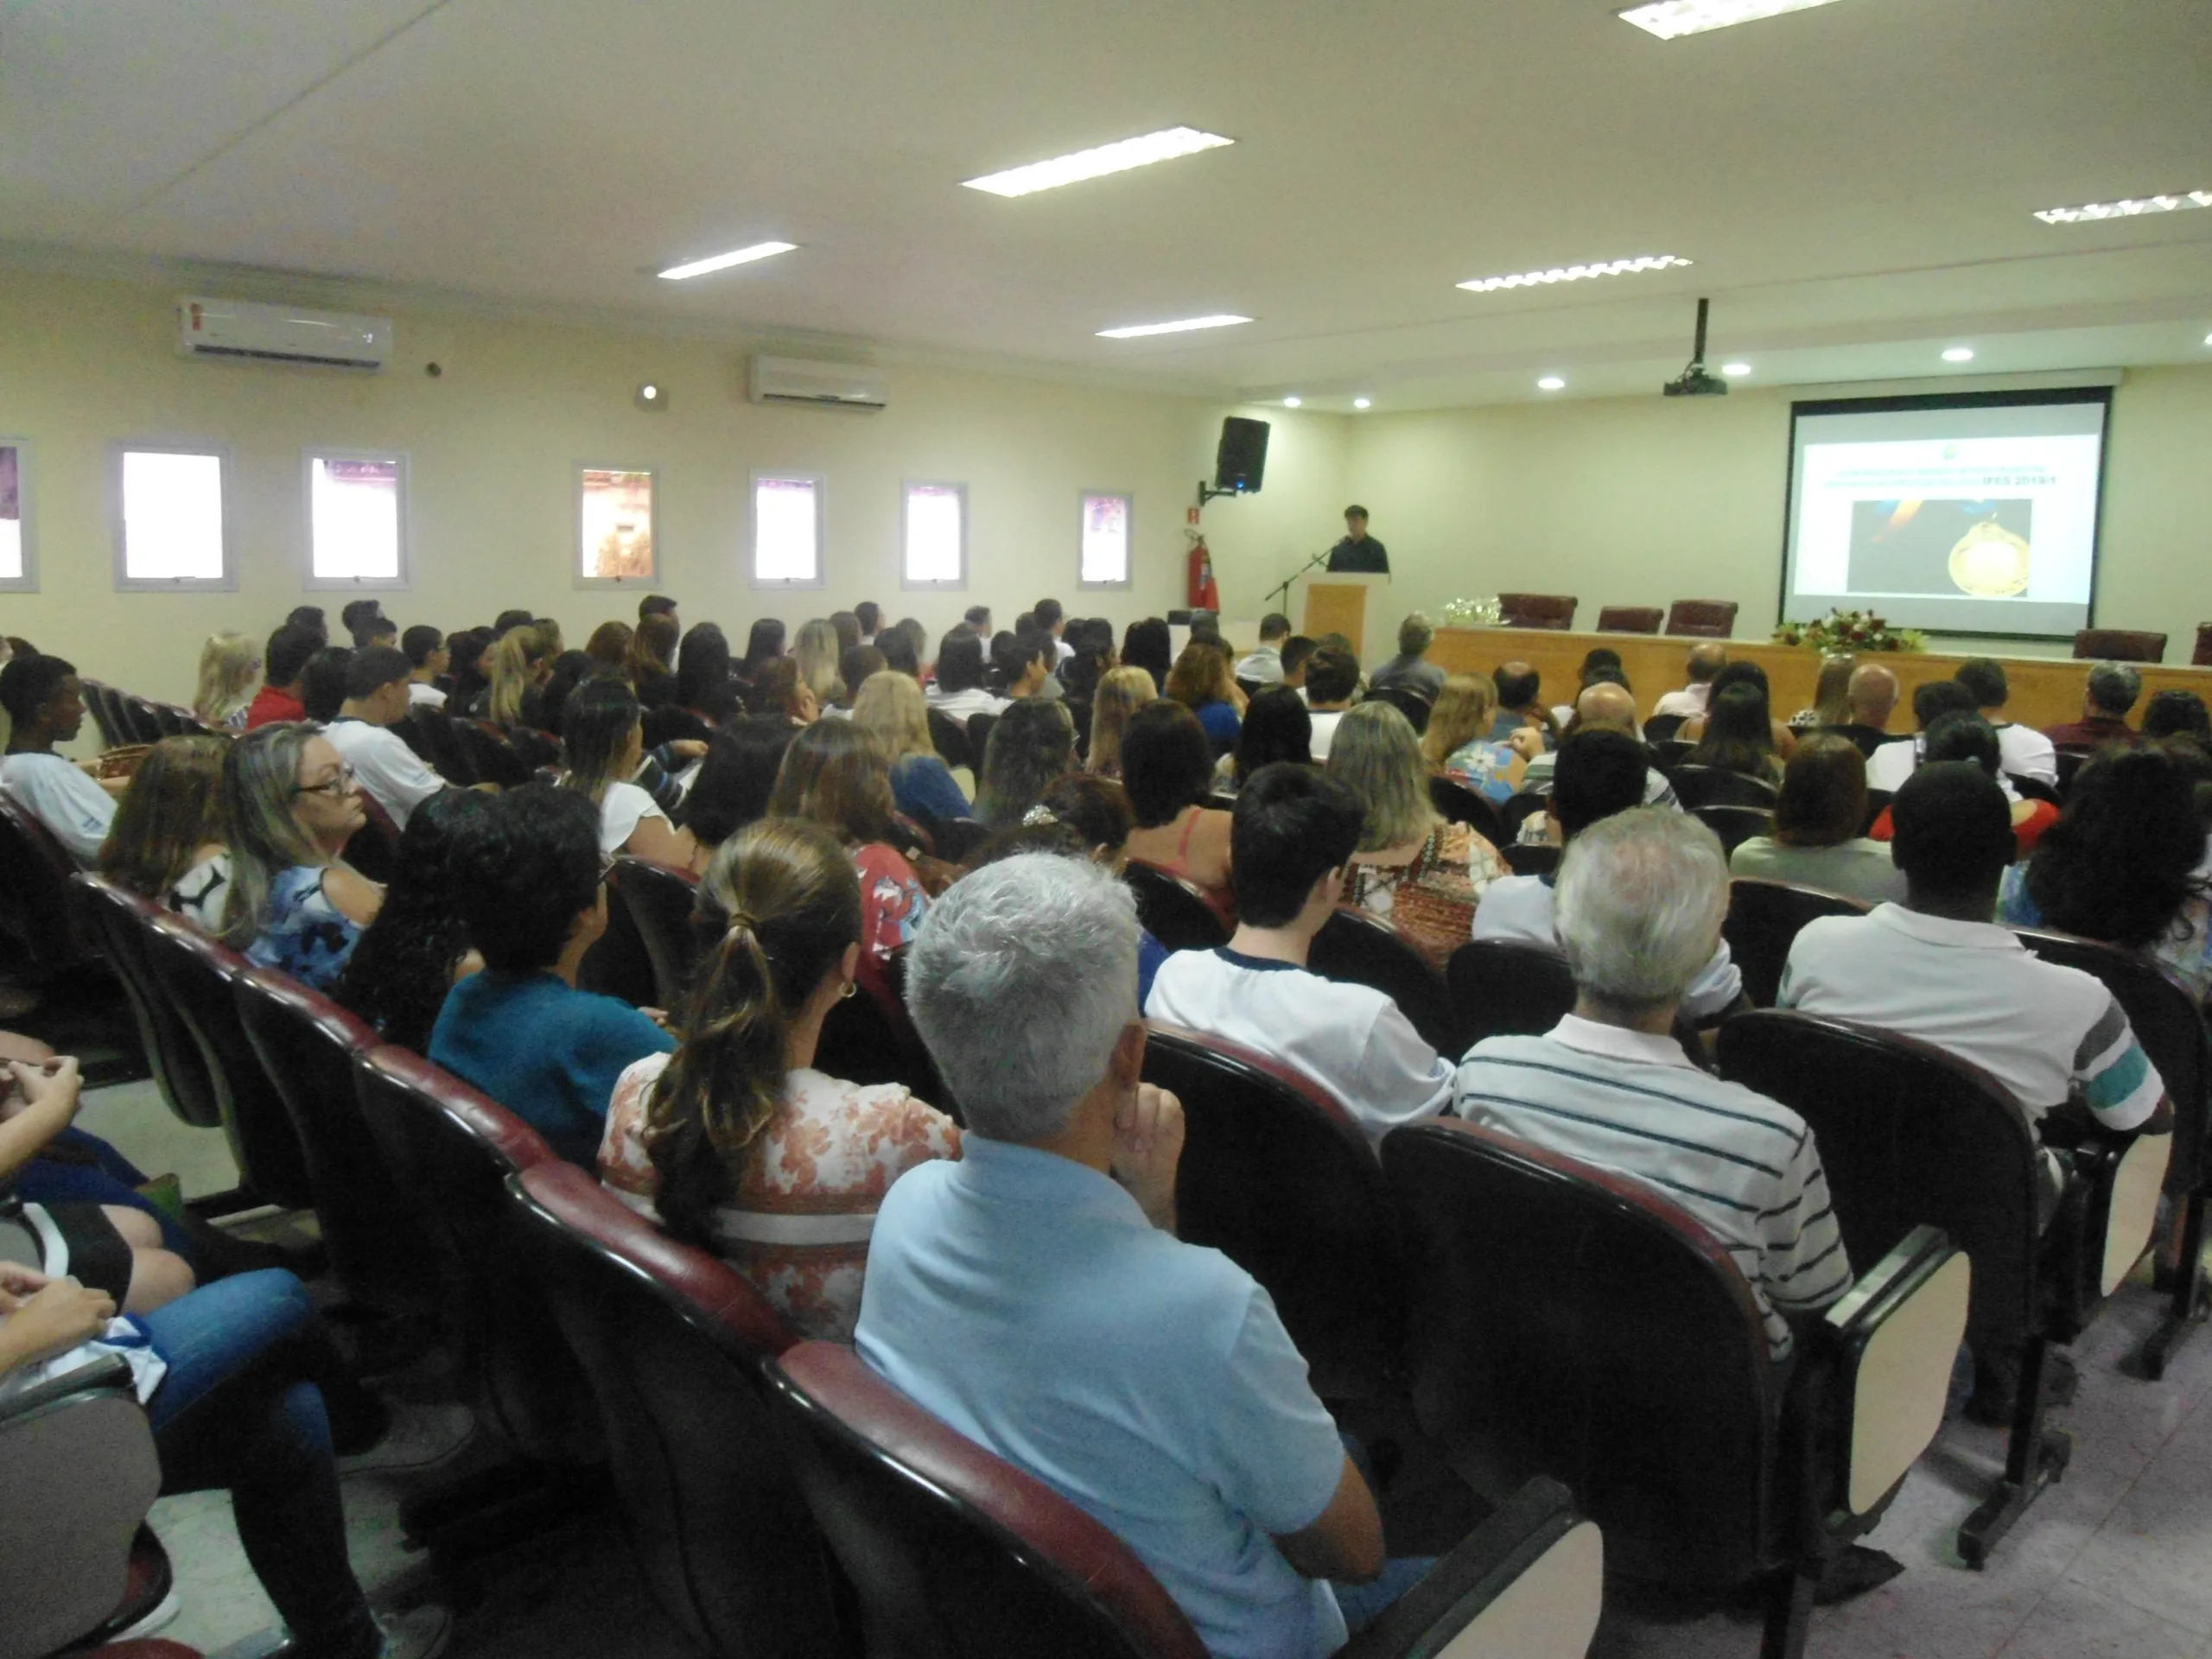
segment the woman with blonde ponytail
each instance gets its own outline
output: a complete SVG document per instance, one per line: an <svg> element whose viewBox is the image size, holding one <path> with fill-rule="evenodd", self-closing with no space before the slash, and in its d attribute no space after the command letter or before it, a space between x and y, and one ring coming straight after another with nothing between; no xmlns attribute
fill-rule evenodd
<svg viewBox="0 0 2212 1659"><path fill-rule="evenodd" d="M709 941L676 1053L648 1056L624 1071L613 1090L599 1160L602 1180L616 1196L680 1239L713 1252L745 1274L804 1336L849 1341L858 1315L868 1240L883 1194L905 1170L934 1158L957 1157L961 1134L950 1119L896 1085L856 1086L812 1069L823 1021L839 999L855 994L862 930L860 883L850 857L830 830L808 822L774 818L747 826L718 849L702 882L694 921Z"/></svg>

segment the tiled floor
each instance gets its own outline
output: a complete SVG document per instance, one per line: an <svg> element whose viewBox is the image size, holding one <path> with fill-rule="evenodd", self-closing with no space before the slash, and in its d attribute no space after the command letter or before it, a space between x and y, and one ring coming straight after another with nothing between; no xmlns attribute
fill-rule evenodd
<svg viewBox="0 0 2212 1659"><path fill-rule="evenodd" d="M2052 1420L2075 1434L2068 1475L2027 1513L1984 1572L1967 1571L1955 1556L1955 1532L2002 1463L2001 1432L1954 1423L1916 1471L1871 1541L1904 1560L1908 1571L1887 1586L1816 1615L1808 1654L1820 1659L2212 1659L2212 1331L2199 1330L2156 1384L2120 1376L2115 1363L2156 1322L2162 1303L2141 1285L2126 1287L2073 1351L2082 1377L2077 1400ZM455 1659L692 1659L691 1651L644 1592L615 1524L594 1522L500 1577L462 1624ZM153 1513L185 1591L185 1610L165 1634L212 1653L273 1618L240 1554L223 1494L162 1499ZM1594 1654L1600 1659L1754 1659L1760 1642L1756 1612L1666 1613L1632 1592L1611 1595ZM150 1170L176 1168L190 1192L227 1186L232 1173L220 1135L178 1127L145 1084L95 1092L79 1122L115 1139ZM346 1483L353 1562L371 1594L403 1602L426 1592L425 1570L398 1542L398 1484L378 1476Z"/></svg>

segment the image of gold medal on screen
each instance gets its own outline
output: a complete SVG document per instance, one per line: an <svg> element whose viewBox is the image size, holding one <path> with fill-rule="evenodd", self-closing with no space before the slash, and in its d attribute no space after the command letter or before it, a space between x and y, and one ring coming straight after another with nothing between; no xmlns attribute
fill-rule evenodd
<svg viewBox="0 0 2212 1659"><path fill-rule="evenodd" d="M1949 551L1948 574L1961 593L1978 597L2009 597L2023 594L2029 586L2031 549L2028 540L1997 523L1993 518L1974 524Z"/></svg>

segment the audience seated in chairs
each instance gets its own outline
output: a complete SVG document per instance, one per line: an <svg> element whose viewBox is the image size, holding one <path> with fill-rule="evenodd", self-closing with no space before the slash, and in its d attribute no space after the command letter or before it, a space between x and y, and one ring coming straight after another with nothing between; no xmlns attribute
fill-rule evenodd
<svg viewBox="0 0 2212 1659"><path fill-rule="evenodd" d="M1361 804L1364 816L1357 848L1344 879L1341 900L1389 920L1440 967L1469 935L1476 906L1488 884L1508 873L1497 849L1470 825L1445 822L1432 804L1420 743L1404 714L1388 702L1370 701L1348 712L1341 723L1326 769L1329 776L1345 785Z"/></svg>
<svg viewBox="0 0 2212 1659"><path fill-rule="evenodd" d="M394 870L378 917L363 933L328 995L377 1031L385 1040L426 1054L437 1016L452 986L483 969L483 960L470 944L451 870L453 848L481 818L486 798L475 791L448 791L423 804L401 836Z"/></svg>
<svg viewBox="0 0 2212 1659"><path fill-rule="evenodd" d="M837 671L842 646L836 628L827 619L815 618L800 626L790 654L798 669L799 679L808 690L818 709L825 710L843 699L846 690Z"/></svg>
<svg viewBox="0 0 2212 1659"><path fill-rule="evenodd" d="M1230 754L1236 747L1247 696L1235 683L1226 652L1217 644L1193 638L1178 658L1163 689L1162 695L1189 708L1200 721L1217 759Z"/></svg>
<svg viewBox="0 0 2212 1659"><path fill-rule="evenodd" d="M1707 710L1715 677L1729 661L1726 645L1716 640L1694 645L1688 653L1686 670L1687 684L1682 689L1667 693L1658 698L1652 710L1653 716L1673 715L1685 721L1703 716Z"/></svg>
<svg viewBox="0 0 2212 1659"><path fill-rule="evenodd" d="M1357 795L1334 777L1279 765L1260 772L1239 796L1235 815L1233 874L1241 921L1228 946L1217 951L1176 951L1160 969L1143 1008L1147 1017L1241 1044L1293 1065L1336 1096L1376 1142L1399 1124L1433 1117L1449 1100L1451 1069L1387 995L1370 987L1332 982L1306 970L1310 946L1343 896L1368 813Z"/></svg>
<svg viewBox="0 0 2212 1659"><path fill-rule="evenodd" d="M1853 669L1846 690L1844 718L1829 728L1837 734L1849 739L1870 763L1876 751L1893 741L1887 727L1899 697L1899 685L1895 671L1879 664L1862 663Z"/></svg>
<svg viewBox="0 0 2212 1659"><path fill-rule="evenodd" d="M250 702L243 728L249 732L266 724L303 720L308 717L302 696L305 670L311 658L322 649L325 640L321 633L289 624L275 631L269 639L264 657L264 683Z"/></svg>
<svg viewBox="0 0 2212 1659"><path fill-rule="evenodd" d="M347 666L346 699L324 734L353 772L359 785L403 832L414 810L450 785L389 728L410 715L411 690L410 668L403 652L387 646L371 646L357 651Z"/></svg>
<svg viewBox="0 0 2212 1659"><path fill-rule="evenodd" d="M1434 629L1426 614L1417 612L1403 619L1398 632L1398 654L1373 671L1368 677L1371 692L1401 686L1413 690L1433 703L1440 693L1447 676L1443 669L1427 661L1425 655L1433 641Z"/></svg>
<svg viewBox="0 0 2212 1659"><path fill-rule="evenodd" d="M1576 696L1594 684L1603 683L1618 685L1632 692L1618 652L1611 647L1599 646L1586 651L1580 668L1574 693ZM1552 706L1551 711L1554 721L1562 732L1574 712L1571 699L1567 703ZM1634 734L1642 737L1643 733L1632 729Z"/></svg>
<svg viewBox="0 0 2212 1659"><path fill-rule="evenodd" d="M1035 804L1047 785L1074 766L1074 729L1065 704L1033 696L1015 702L991 728L987 742L974 810L974 817L994 830L1017 825Z"/></svg>
<svg viewBox="0 0 2212 1659"><path fill-rule="evenodd" d="M1773 835L1755 836L1737 846L1729 861L1733 875L1798 884L1875 903L1904 899L1907 886L1888 845L1861 834L1866 824L1867 800L1865 759L1857 746L1838 731L1822 729L1805 735L1786 767L1775 810Z"/></svg>
<svg viewBox="0 0 2212 1659"><path fill-rule="evenodd" d="M861 887L863 948L880 961L912 940L930 905L928 895L912 865L891 839L898 834L887 761L882 747L873 735L846 721L821 721L798 733L786 752L769 805L769 817L804 819L821 825L837 836L850 853Z"/></svg>
<svg viewBox="0 0 2212 1659"><path fill-rule="evenodd" d="M1533 728L1541 736L1546 748L1554 746L1560 734L1551 710L1542 703L1540 671L1523 662L1515 661L1500 664L1491 675L1500 704L1489 735L1496 741L1509 741L1522 728Z"/></svg>
<svg viewBox="0 0 2212 1659"><path fill-rule="evenodd" d="M868 1238L884 1192L916 1163L959 1155L960 1134L950 1120L896 1084L854 1085L813 1069L822 1024L840 997L853 995L861 953L861 892L851 862L834 836L818 825L772 820L747 828L719 851L701 884L696 924L709 945L676 1052L639 1059L616 1082L598 1159L603 1181L619 1197L685 1242L728 1259L805 1336L849 1341L859 1313Z"/></svg>
<svg viewBox="0 0 2212 1659"><path fill-rule="evenodd" d="M321 727L336 720L347 695L347 676L355 651L352 646L327 645L318 650L308 660L301 676L301 697L305 720Z"/></svg>
<svg viewBox="0 0 2212 1659"><path fill-rule="evenodd" d="M192 710L213 730L234 734L243 730L263 665L262 650L246 634L236 632L220 632L211 636L202 647Z"/></svg>
<svg viewBox="0 0 2212 1659"><path fill-rule="evenodd" d="M1304 664L1303 690L1312 717L1309 747L1312 758L1316 763L1326 760L1338 723L1358 694L1360 670L1356 658L1349 649L1324 644Z"/></svg>
<svg viewBox="0 0 2212 1659"><path fill-rule="evenodd" d="M453 986L434 1025L427 1057L525 1121L563 1158L593 1167L613 1084L624 1069L645 1055L669 1052L673 1040L650 1015L614 999L576 989L577 968L607 927L607 910L597 811L581 791L532 784L491 798L458 836L448 865L462 921L486 969Z"/></svg>
<svg viewBox="0 0 2212 1659"><path fill-rule="evenodd" d="M543 707L543 690L559 652L557 644L535 623L527 623L502 633L492 649L489 683L464 708L469 717L489 720L504 731L519 726L542 729L545 721Z"/></svg>
<svg viewBox="0 0 2212 1659"><path fill-rule="evenodd" d="M680 626L674 613L663 612L641 614L632 636L622 666L640 706L655 709L674 702L677 690L671 664L680 645Z"/></svg>
<svg viewBox="0 0 2212 1659"><path fill-rule="evenodd" d="M435 714L444 712L448 696L435 683L449 671L450 654L446 638L436 627L429 626L410 626L401 636L400 647L408 658L410 666L410 708L425 708Z"/></svg>
<svg viewBox="0 0 2212 1659"><path fill-rule="evenodd" d="M2078 721L2046 728L2044 734L2057 748L2090 749L2109 743L2133 744L2138 736L2126 719L2141 695L2141 676L2136 667L2103 661L2091 668L2086 682L2082 716Z"/></svg>
<svg viewBox="0 0 2212 1659"><path fill-rule="evenodd" d="M1260 620L1258 648L1233 664L1236 680L1262 687L1277 686L1283 683L1282 646L1293 632L1289 618L1280 613L1269 613Z"/></svg>
<svg viewBox="0 0 2212 1659"><path fill-rule="evenodd" d="M81 868L95 865L117 811L116 794L123 785L105 786L83 767L54 752L55 743L73 741L82 726L85 710L82 684L73 664L52 655L16 655L0 668L0 706L11 721L6 756L0 763L0 785L18 805L46 828Z"/></svg>
<svg viewBox="0 0 2212 1659"><path fill-rule="evenodd" d="M1292 689L1276 683L1267 685L1250 697L1235 751L1216 762L1213 789L1217 795L1234 795L1261 767L1280 762L1311 765L1312 717L1303 699Z"/></svg>
<svg viewBox="0 0 2212 1659"><path fill-rule="evenodd" d="M2145 708L2141 735L2148 741L2181 735L2193 739L2202 746L2212 746L2212 712L2199 694L2182 689L2168 689L2154 693Z"/></svg>
<svg viewBox="0 0 2212 1659"><path fill-rule="evenodd" d="M931 742L926 717L927 705L918 683L908 674L887 670L870 676L858 687L851 717L855 727L873 734L890 758L890 776L896 809L927 825L972 817L970 804Z"/></svg>
<svg viewBox="0 0 2212 1659"><path fill-rule="evenodd" d="M1638 741L1632 693L1624 685L1599 679L1579 694L1561 739L1581 730L1603 729L1622 733ZM1525 727L1513 739L1514 747L1527 756L1519 786L1520 792L1545 795L1552 790L1557 762L1557 750L1537 752L1538 734ZM1677 795L1667 775L1655 766L1648 768L1643 804L1679 808Z"/></svg>
<svg viewBox="0 0 2212 1659"><path fill-rule="evenodd" d="M228 828L231 873L221 937L257 964L279 970L319 991L327 991L345 966L362 930L376 918L385 891L342 861L343 849L367 819L354 776L328 740L308 724L289 722L256 728L233 742L224 760L223 815Z"/></svg>
<svg viewBox="0 0 2212 1659"><path fill-rule="evenodd" d="M686 823L700 850L697 859L702 861L738 830L766 816L782 761L798 729L785 717L775 715L750 715L732 721L716 732L686 798Z"/></svg>
<svg viewBox="0 0 2212 1659"><path fill-rule="evenodd" d="M944 635L939 644L935 680L928 689L928 704L964 728L969 715L980 712L999 715L1007 708L1007 700L987 690L983 642L966 628L957 628Z"/></svg>
<svg viewBox="0 0 2212 1659"><path fill-rule="evenodd" d="M562 787L580 793L593 804L600 819L601 851L610 856L624 854L681 868L692 868L696 861L696 842L689 830L676 828L666 809L636 779L644 762L642 709L628 685L612 678L587 679L569 697L563 715Z"/></svg>
<svg viewBox="0 0 2212 1659"><path fill-rule="evenodd" d="M1777 1006L1811 1014L1859 1022L1922 1040L1984 1069L2010 1090L2032 1120L2040 1120L2078 1094L2098 1124L2124 1132L2165 1117L2163 1086L2110 990L2088 974L2035 957L2013 931L1992 922L2004 873L2014 858L2010 804L1988 771L1970 762L1938 761L1916 770L1893 802L1896 861L1910 884L1904 903L1884 903L1865 918L1816 918L1798 932L1783 973Z"/></svg>
<svg viewBox="0 0 2212 1659"><path fill-rule="evenodd" d="M2093 757L2076 776L2064 810L2042 837L2031 858L2005 871L1999 902L1999 918L2013 926L2050 928L2150 954L2202 1001L2212 983L2212 893L2203 873L2206 843L2190 777L2168 753L2148 747L2134 751L2107 751Z"/></svg>
<svg viewBox="0 0 2212 1659"><path fill-rule="evenodd" d="M1939 716L1918 738L1923 764L1967 760L1979 766L1997 781L2006 798L2015 830L2015 860L2024 860L2032 854L2044 832L2059 819L2059 809L2047 801L2021 798L2000 769L2000 751L1997 734L1979 714L1956 710ZM1867 833L1877 841L1889 841L1893 835L1891 810L1885 809Z"/></svg>
<svg viewBox="0 0 2212 1659"><path fill-rule="evenodd" d="M1230 814L1208 805L1214 762L1205 733L1185 706L1163 699L1143 707L1131 717L1122 742L1122 775L1136 825L1128 838L1128 855L1196 884L1224 923L1233 919L1234 900L1230 892Z"/></svg>
<svg viewBox="0 0 2212 1659"><path fill-rule="evenodd" d="M1123 737L1135 713L1158 699L1157 684L1147 669L1123 664L1111 668L1099 677L1095 692L1085 763L1086 770L1103 778L1118 779L1122 776Z"/></svg>
<svg viewBox="0 0 2212 1659"><path fill-rule="evenodd" d="M1707 721L1717 701L1732 684L1745 683L1755 687L1765 709L1767 730L1778 777L1779 766L1794 751L1796 737L1789 726L1773 715L1769 682L1764 669L1753 661L1733 661L1724 665L1713 677L1706 712L1686 720L1677 730L1676 737L1694 746L1704 739Z"/></svg>
<svg viewBox="0 0 2212 1659"><path fill-rule="evenodd" d="M782 715L796 727L811 724L821 717L822 709L811 690L803 681L796 658L780 656L761 664L752 681L747 706L757 715Z"/></svg>
<svg viewBox="0 0 2212 1659"><path fill-rule="evenodd" d="M1742 774L1771 785L1778 785L1782 772L1765 688L1744 677L1716 687L1707 713L1696 724L1700 728L1686 764Z"/></svg>
<svg viewBox="0 0 2212 1659"><path fill-rule="evenodd" d="M711 729L739 715L743 710L734 680L730 647L722 629L714 622L696 623L683 635L677 666L675 705Z"/></svg>
<svg viewBox="0 0 2212 1659"><path fill-rule="evenodd" d="M785 652L786 629L779 619L763 618L755 620L749 628L747 650L736 670L740 680L749 684L756 681L760 671L769 663L781 658ZM748 700L755 713L761 711L758 702Z"/></svg>
<svg viewBox="0 0 2212 1659"><path fill-rule="evenodd" d="M1485 676L1454 672L1445 678L1421 738L1421 752L1431 772L1451 779L1499 805L1520 791L1527 761L1510 745L1490 737L1498 700L1495 681Z"/></svg>
<svg viewBox="0 0 2212 1659"><path fill-rule="evenodd" d="M1088 1512L1136 1553L1217 1653L1326 1653L1421 1571L1419 1563L1386 1567L1378 1511L1267 1296L1225 1256L1183 1246L1173 1237L1175 1171L1184 1133L1175 1098L1140 1083L1146 1039L1131 1000L1137 929L1129 893L1102 869L1036 855L995 865L958 883L931 917L908 967L907 997L925 1039L968 1116L963 1158L910 1171L885 1198L872 1244L856 1345L862 1360L904 1395ZM1254 791L1281 776L1330 792L1326 780L1276 767L1254 779ZM1338 799L1343 860L1357 831L1357 809ZM1328 1580L1375 1580L1341 1600Z"/></svg>
<svg viewBox="0 0 2212 1659"><path fill-rule="evenodd" d="M1599 728L1578 732L1561 745L1545 814L1559 839L1570 847L1575 836L1594 823L1644 804L1648 767L1646 750L1624 732ZM1543 875L1511 875L1491 883L1477 909L1471 937L1560 948L1553 879ZM1711 1026L1745 1001L1741 977L1722 940L1681 998L1683 1014L1700 1026Z"/></svg>
<svg viewBox="0 0 2212 1659"><path fill-rule="evenodd" d="M205 733L164 738L143 760L119 804L99 857L99 873L118 886L164 907L211 934L221 931L231 879L222 797L223 763L233 740Z"/></svg>
<svg viewBox="0 0 2212 1659"><path fill-rule="evenodd" d="M1172 634L1166 621L1154 615L1130 623L1124 630L1119 661L1124 665L1143 669L1151 676L1154 686L1165 687L1173 666ZM1286 648L1286 672L1288 668L1288 652Z"/></svg>
<svg viewBox="0 0 2212 1659"><path fill-rule="evenodd" d="M1927 734L1935 723L1948 715L1975 713L1976 694L1956 681L1927 681L1914 690L1912 699L1916 731L1912 737L1894 739L1880 746L1868 757L1868 788L1895 792L1925 757Z"/></svg>
<svg viewBox="0 0 2212 1659"><path fill-rule="evenodd" d="M1794 715L1788 724L1802 742L1803 734L1819 728L1840 727L1851 720L1848 690L1858 660L1855 654L1847 652L1823 656L1812 704Z"/></svg>
<svg viewBox="0 0 2212 1659"><path fill-rule="evenodd" d="M2043 732L2004 719L2003 711L2009 699L2009 680L2002 664L1990 658L1974 658L1961 665L1953 677L1973 695L1978 712L1992 725L1999 740L2001 771L2009 776L2031 779L2055 788L2058 781L2055 745Z"/></svg>

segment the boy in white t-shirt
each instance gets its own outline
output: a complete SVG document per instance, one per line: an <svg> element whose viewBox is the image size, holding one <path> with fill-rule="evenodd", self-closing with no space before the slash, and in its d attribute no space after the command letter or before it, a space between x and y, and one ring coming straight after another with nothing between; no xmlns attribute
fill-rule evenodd
<svg viewBox="0 0 2212 1659"><path fill-rule="evenodd" d="M54 836L80 868L96 865L116 810L115 796L80 766L54 752L55 743L74 740L86 715L81 684L73 664L52 655L26 654L13 658L0 671L0 705L9 715L11 728L5 760L0 762L0 787Z"/></svg>

